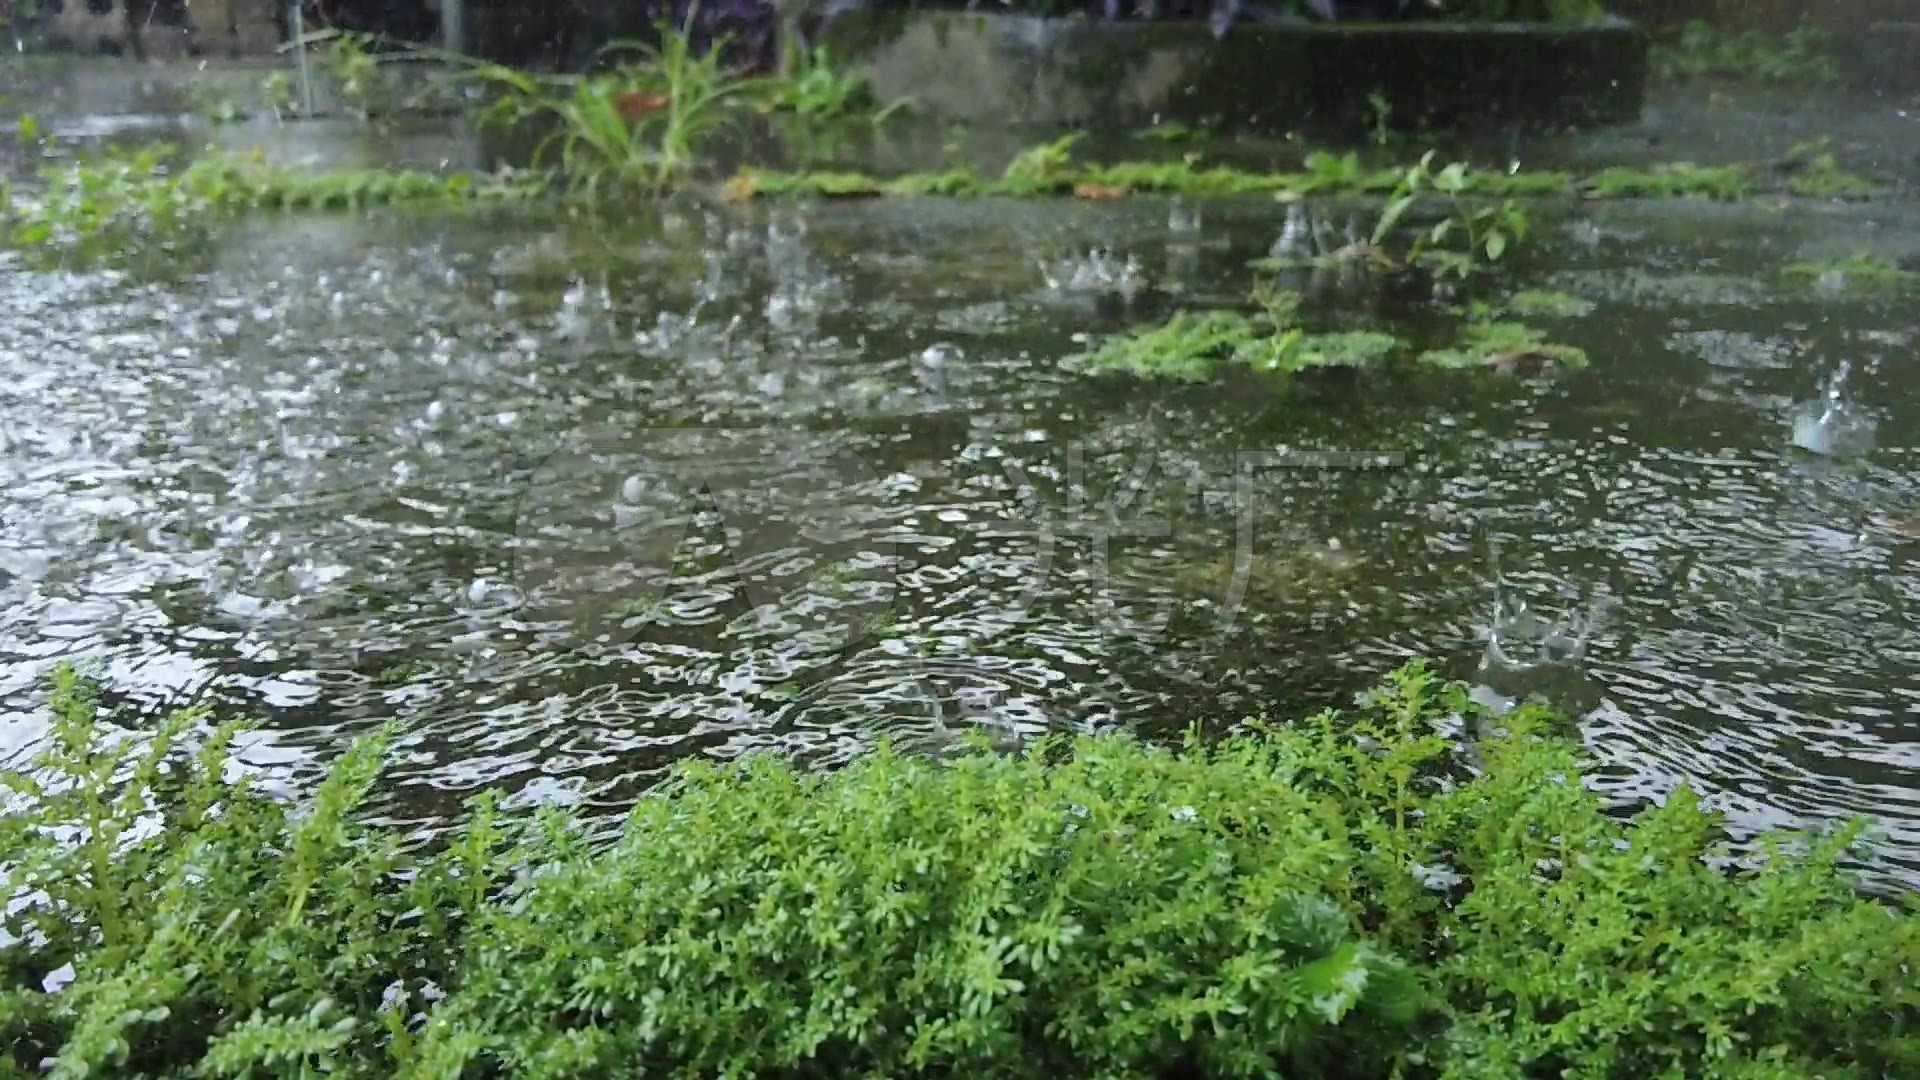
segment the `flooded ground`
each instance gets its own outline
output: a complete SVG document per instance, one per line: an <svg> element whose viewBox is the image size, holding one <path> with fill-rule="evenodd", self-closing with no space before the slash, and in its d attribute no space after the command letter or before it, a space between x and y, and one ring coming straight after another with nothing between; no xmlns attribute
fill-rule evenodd
<svg viewBox="0 0 1920 1080"><path fill-rule="evenodd" d="M791 207L682 201L589 219L542 211L251 219L185 251L148 253L125 271L46 272L0 263L0 753L19 753L42 731L40 681L62 659L95 661L115 696L148 707L208 698L262 719L245 756L287 785L303 782L352 735L398 722L390 813L431 824L478 787L501 783L525 800L619 805L678 758L773 748L832 763L886 737L936 751L972 727L1001 739L1117 725L1160 734L1337 704L1407 657L1430 656L1496 698L1540 694L1566 709L1623 798L1697 784L1745 830L1870 815L1882 831L1876 873L1920 884L1920 526L1920 395L1912 296L1855 296L1782 282L1786 262L1862 251L1920 254L1920 203L1544 203L1512 280L1592 300L1592 315L1541 324L1592 355L1588 370L1543 380L1399 369L1193 387L1089 378L1059 365L1087 336L1242 297L1285 212L1269 199L1174 203L1142 198L1110 203L884 200ZM482 160L472 140L443 124L397 139L340 125L218 133L341 160ZM1793 416L1844 360L1848 395L1878 420L1876 449L1844 462L1792 448ZM1658 105L1642 128L1510 149L1539 162L1629 160L1657 134L1663 156L1713 160L1714 139L1673 146L1693 106ZM1498 594L1509 634L1521 599L1549 625L1604 611L1583 654L1553 662L1487 653ZM1829 103L1839 151L1890 164L1920 151L1893 102ZM1319 302L1313 319L1431 337L1434 313L1369 299ZM89 137L123 137L140 122L71 115L50 122Z"/></svg>

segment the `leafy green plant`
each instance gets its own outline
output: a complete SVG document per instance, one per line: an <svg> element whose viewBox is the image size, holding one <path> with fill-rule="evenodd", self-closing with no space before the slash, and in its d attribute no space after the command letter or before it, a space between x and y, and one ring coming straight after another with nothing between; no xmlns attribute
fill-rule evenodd
<svg viewBox="0 0 1920 1080"><path fill-rule="evenodd" d="M1718 821L1684 788L1634 816L1615 815L1582 781L1582 751L1533 705L1496 717L1416 663L1346 710L1288 723L1248 720L1236 734L1170 751L1122 734L1047 739L1017 754L975 749L936 762L882 748L833 773L804 770L771 755L683 767L604 844L559 810L507 821L494 794L479 797L444 845L404 850L395 831L368 824L386 734L356 742L299 808L270 798L234 776L233 729L192 710L121 727L68 669L55 676L50 737L32 767L0 773L10 799L0 838L10 897L0 961L5 1068L26 1074L231 1076L688 1075L1335 1075L1364 1077L1910 1075L1920 1063L1919 917L1857 895L1839 866L1858 834L1770 838L1743 868L1729 859ZM1471 749L1439 734L1461 729L1486 732Z"/></svg>
<svg viewBox="0 0 1920 1080"><path fill-rule="evenodd" d="M534 149L536 168L556 164L574 191L589 195L608 189L639 188L658 193L685 181L697 166L700 147L729 121L729 106L749 95L751 82L723 67L721 42L701 52L685 30L663 20L658 27L659 43L616 42L603 51L607 55L636 54L639 58L603 75L575 79L543 78L499 64L469 60L466 77L491 91L495 99L481 111L482 122L512 124L530 121L551 123L553 129Z"/></svg>
<svg viewBox="0 0 1920 1080"><path fill-rule="evenodd" d="M1384 148L1392 144L1394 136L1391 126L1392 105L1384 94L1378 91L1368 93L1366 100L1371 120L1371 140L1375 146Z"/></svg>
<svg viewBox="0 0 1920 1080"><path fill-rule="evenodd" d="M324 41L324 48L320 58L322 70L331 78L342 101L363 115L375 115L389 110L395 96L395 89L374 48L376 40L372 35L345 31L327 31L310 37L308 41Z"/></svg>
<svg viewBox="0 0 1920 1080"><path fill-rule="evenodd" d="M780 74L754 81L752 91L766 111L791 115L803 121L840 121L859 118L878 125L911 105L903 98L881 106L875 99L870 84L862 77L843 74L835 68L826 48L802 49L797 38L789 38L787 46L789 54Z"/></svg>
<svg viewBox="0 0 1920 1080"><path fill-rule="evenodd" d="M1463 278L1502 261L1517 242L1524 240L1530 229L1530 218L1511 198L1494 205L1473 205L1467 200L1473 184L1471 169L1465 162L1454 162L1436 171L1432 167L1434 152L1430 151L1405 171L1375 226L1371 243L1376 247L1385 246L1422 195L1430 190L1446 197L1450 213L1433 224L1417 231L1403 261L1408 265L1424 265L1441 277Z"/></svg>
<svg viewBox="0 0 1920 1080"><path fill-rule="evenodd" d="M285 70L276 70L262 78L259 89L261 101L277 120L283 120L297 111L298 103L291 77Z"/></svg>

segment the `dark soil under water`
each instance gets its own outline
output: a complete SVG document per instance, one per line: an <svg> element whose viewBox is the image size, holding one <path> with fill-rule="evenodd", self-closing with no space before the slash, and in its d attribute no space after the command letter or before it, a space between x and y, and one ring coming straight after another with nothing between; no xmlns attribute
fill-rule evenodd
<svg viewBox="0 0 1920 1080"><path fill-rule="evenodd" d="M188 252L152 253L123 273L0 269L0 631L1 753L36 741L43 675L59 659L95 660L114 693L146 706L208 696L263 718L246 759L295 784L357 732L400 721L390 813L431 824L479 786L503 783L525 799L620 804L677 758L772 748L831 763L885 737L933 749L973 726L1005 737L1113 724L1154 731L1338 704L1406 656L1433 655L1495 697L1539 693L1566 708L1622 798L1697 784L1744 830L1870 814L1881 828L1877 875L1920 884L1920 547L1895 520L1920 513L1920 387L1913 296L1789 285L1779 271L1795 259L1920 253L1920 203L1564 203L1533 210L1539 239L1510 270L1514 286L1551 287L1595 302L1592 315L1540 324L1592 357L1586 370L1537 380L1406 368L1193 386L1087 378L1059 366L1086 336L1241 298L1285 211L1269 199L1190 203L1141 198L1108 203L892 200L787 206L675 203L592 221L539 212L253 219ZM1615 600L1583 655L1564 663L1487 662L1497 574L1550 623ZM1857 401L1879 418L1878 448L1850 462L1792 448L1791 417L1843 360ZM1338 295L1311 300L1310 317L1329 325L1384 326L1422 343L1445 321L1430 310ZM1391 467L1267 467L1281 450L1400 455ZM1242 530L1251 536L1237 611L1227 607ZM400 144L413 157L460 141L442 131ZM1838 131L1881 103L1828 105ZM1638 129L1590 139L1587 151L1630 144Z"/></svg>

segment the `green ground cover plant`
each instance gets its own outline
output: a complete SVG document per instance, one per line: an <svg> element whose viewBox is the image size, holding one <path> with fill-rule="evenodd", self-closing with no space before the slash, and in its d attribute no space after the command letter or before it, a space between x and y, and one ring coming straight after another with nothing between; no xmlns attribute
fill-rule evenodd
<svg viewBox="0 0 1920 1080"><path fill-rule="evenodd" d="M1421 363L1440 368L1484 368L1509 374L1531 369L1567 369L1584 367L1589 362L1586 352L1578 347L1550 342L1544 332L1524 323L1472 316L1462 326L1452 347L1424 352L1420 358Z"/></svg>
<svg viewBox="0 0 1920 1080"><path fill-rule="evenodd" d="M1649 57L1654 74L1669 80L1713 77L1776 85L1815 85L1835 82L1840 75L1831 51L1831 35L1814 25L1804 25L1782 35L1758 30L1725 30L1705 21L1691 21L1675 36L1655 44Z"/></svg>
<svg viewBox="0 0 1920 1080"><path fill-rule="evenodd" d="M1920 1069L1920 921L1910 909L1860 896L1839 867L1858 831L1771 839L1745 864L1729 861L1717 819L1684 789L1629 817L1613 813L1582 783L1581 750L1534 706L1495 718L1416 663L1347 710L1283 724L1251 719L1227 736L1167 749L1121 734L1043 740L1012 754L976 749L937 762L882 748L835 772L809 772L774 756L682 767L609 838L560 810L509 820L494 795L480 796L445 845L417 851L369 820L386 738L357 742L298 807L265 796L233 771L233 727L192 709L157 719L113 716L69 669L55 676L50 738L36 762L6 771L0 852L9 890L0 992L7 1070L19 1075L335 1076L874 1075L1308 1075L1362 1077L1894 1076ZM1480 736L1472 753L1450 736L1462 723Z"/></svg>
<svg viewBox="0 0 1920 1080"><path fill-rule="evenodd" d="M1920 292L1920 274L1885 256L1864 252L1858 252L1847 257L1797 261L1786 266L1781 274L1789 283L1834 292L1873 293L1903 293Z"/></svg>
<svg viewBox="0 0 1920 1080"><path fill-rule="evenodd" d="M271 163L254 154L210 153L187 160L165 148L152 146L134 150L108 150L50 168L31 189L10 190L0 184L0 240L41 258L59 260L80 256L108 258L134 244L175 241L245 211L350 210L405 203L453 205L482 200L526 199L542 192L538 181L482 179L467 174L388 169L341 169L321 171Z"/></svg>

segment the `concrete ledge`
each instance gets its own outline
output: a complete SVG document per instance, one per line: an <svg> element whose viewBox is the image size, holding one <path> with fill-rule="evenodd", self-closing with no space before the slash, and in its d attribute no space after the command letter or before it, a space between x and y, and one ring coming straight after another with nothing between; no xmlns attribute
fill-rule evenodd
<svg viewBox="0 0 1920 1080"><path fill-rule="evenodd" d="M1642 109L1647 71L1647 38L1636 25L1617 18L1587 25L1427 23L1330 24L1290 20L1239 25L1220 40L1201 22L1099 22L962 12L890 11L845 14L826 26L819 37L836 61L867 76L882 97L910 97L930 112L965 119L1129 130L1160 120L1264 132L1352 129L1370 122L1366 96L1377 91L1390 102L1395 127L1439 127L1508 122L1528 126L1565 126L1632 122Z"/></svg>

